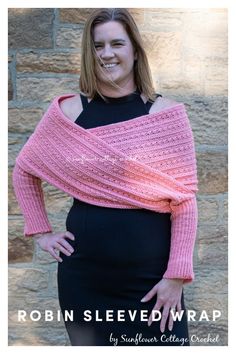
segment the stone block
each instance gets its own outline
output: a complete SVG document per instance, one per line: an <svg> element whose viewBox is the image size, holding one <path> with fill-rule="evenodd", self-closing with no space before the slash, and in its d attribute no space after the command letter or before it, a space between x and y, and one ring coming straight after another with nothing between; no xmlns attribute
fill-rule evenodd
<svg viewBox="0 0 236 354"><path fill-rule="evenodd" d="M10 326L8 332L8 345L11 346L70 346L69 338L64 327L56 328L52 328L43 326L36 328L32 328L32 326L22 328L20 327Z"/></svg>
<svg viewBox="0 0 236 354"><path fill-rule="evenodd" d="M149 9L145 9L145 27L146 27L154 32L159 31L165 31L167 32L175 30L175 31L180 30L183 24L183 17L184 9L172 8L147 8Z"/></svg>
<svg viewBox="0 0 236 354"><path fill-rule="evenodd" d="M194 136L194 140L196 145L204 144L209 145L227 145L228 141L228 102L227 97L221 96L223 97L203 97L199 96L194 98L187 98L183 99L187 110Z"/></svg>
<svg viewBox="0 0 236 354"><path fill-rule="evenodd" d="M171 77L174 75L178 76L181 72L181 32L159 32L143 31L142 36L144 43L145 49L148 55L148 57L152 71L153 76L160 75L160 78L164 80L168 76L172 73Z"/></svg>
<svg viewBox="0 0 236 354"><path fill-rule="evenodd" d="M27 107L23 108L19 107L20 108L14 107L16 108L9 108L8 115L8 123L9 121L8 128L9 132L16 133L33 133L34 130L38 122L39 122L43 115L44 111L42 108L34 107Z"/></svg>
<svg viewBox="0 0 236 354"><path fill-rule="evenodd" d="M16 200L16 198L13 187L12 177L12 173L13 167L10 167L8 170L8 212L10 215L13 214L19 214L20 212L20 210L18 204Z"/></svg>
<svg viewBox="0 0 236 354"><path fill-rule="evenodd" d="M206 267L204 264L196 262L195 265L195 279L190 286L185 288L185 292L191 293L192 297L192 302L196 298L200 299L207 295L210 299L212 295L220 296L219 295L228 295L228 277L227 266L218 266L217 262L214 261Z"/></svg>
<svg viewBox="0 0 236 354"><path fill-rule="evenodd" d="M228 188L228 172L227 161L228 159L227 152L219 152L209 151L205 153L197 153L197 161L199 181L199 193L212 194L223 193L227 192Z"/></svg>
<svg viewBox="0 0 236 354"><path fill-rule="evenodd" d="M189 331L190 339L192 339L190 343L191 346L227 346L228 344L228 329L227 325L223 325L219 324L216 325L207 323L199 322L197 323L191 323L189 326ZM216 338L218 342L210 342L210 340L209 339L207 343L207 338ZM203 341L205 338L205 342Z"/></svg>
<svg viewBox="0 0 236 354"><path fill-rule="evenodd" d="M80 67L80 54L75 53L61 52L44 52L40 53L30 52L28 53L17 53L16 58L16 64L17 72L23 72L21 73L32 72L37 72L41 73L45 72L64 73L78 74Z"/></svg>
<svg viewBox="0 0 236 354"><path fill-rule="evenodd" d="M218 59L212 58L214 59L205 59L205 95L212 96L227 96L228 94L228 67L227 60L222 58Z"/></svg>
<svg viewBox="0 0 236 354"><path fill-rule="evenodd" d="M217 222L219 211L218 201L214 198L212 198L202 199L198 198L198 225L202 225L201 226L212 224L215 225Z"/></svg>
<svg viewBox="0 0 236 354"><path fill-rule="evenodd" d="M42 292L43 294L48 287L48 271L46 270L38 269L31 266L28 266L24 268L19 268L11 266L9 269L8 283L9 287L9 297L14 296L15 293L21 296L36 292L40 294Z"/></svg>
<svg viewBox="0 0 236 354"><path fill-rule="evenodd" d="M11 8L8 10L9 16L9 47L13 49L30 48L53 48L53 32L52 34L54 15L54 9L42 8L39 9L35 8Z"/></svg>
<svg viewBox="0 0 236 354"><path fill-rule="evenodd" d="M211 9L200 9L202 10L191 13L185 13L184 18L184 23L183 52L191 53L195 55L197 59L205 59L209 57L218 57L227 58L227 23L226 18L222 19L221 14L214 14L215 18L212 22L211 19Z"/></svg>
<svg viewBox="0 0 236 354"><path fill-rule="evenodd" d="M8 154L8 161L9 167L13 167L15 165L15 161L18 154L21 149L27 141L27 139L30 135L29 133L28 136L25 134L9 133L8 138L9 143Z"/></svg>
<svg viewBox="0 0 236 354"><path fill-rule="evenodd" d="M82 38L83 27L81 25L81 28L73 28L63 27L59 27L56 32L56 46L61 48L76 49L79 51L81 50L81 46ZM76 66L79 67L79 65Z"/></svg>
<svg viewBox="0 0 236 354"><path fill-rule="evenodd" d="M198 230L197 241L199 243L204 243L209 244L217 242L218 243L227 242L227 224L223 225L215 225L217 224L210 225L204 226L206 225L200 223L198 226Z"/></svg>
<svg viewBox="0 0 236 354"><path fill-rule="evenodd" d="M45 201L47 208L53 215L57 215L59 217L65 214L69 209L72 204L73 200L73 198L64 192L63 192L57 188L51 185L46 182L43 182L42 186L44 191Z"/></svg>
<svg viewBox="0 0 236 354"><path fill-rule="evenodd" d="M8 70L8 101L14 100L13 99L13 87L12 76L10 68Z"/></svg>
<svg viewBox="0 0 236 354"><path fill-rule="evenodd" d="M208 244L204 243L199 243L198 246L198 263L205 265L208 269L208 267L213 267L217 264L218 266L227 267L227 254L228 250L227 243L219 243L215 242L215 243Z"/></svg>
<svg viewBox="0 0 236 354"><path fill-rule="evenodd" d="M53 78L46 77L42 78L34 77L21 77L17 79L17 100L21 101L22 100L33 101L50 102L56 96L68 93L77 93L79 90L79 82L78 78L69 78L65 77L61 78L57 77Z"/></svg>
<svg viewBox="0 0 236 354"><path fill-rule="evenodd" d="M8 261L10 264L15 263L21 263L32 262L33 259L34 247L33 243L31 239L23 236L23 218L21 217L15 217L9 216L8 225L8 236L9 234L8 243Z"/></svg>
<svg viewBox="0 0 236 354"><path fill-rule="evenodd" d="M85 23L88 17L95 9L96 8L60 8L59 11L59 21L63 23L76 23L78 24L83 23L81 24Z"/></svg>

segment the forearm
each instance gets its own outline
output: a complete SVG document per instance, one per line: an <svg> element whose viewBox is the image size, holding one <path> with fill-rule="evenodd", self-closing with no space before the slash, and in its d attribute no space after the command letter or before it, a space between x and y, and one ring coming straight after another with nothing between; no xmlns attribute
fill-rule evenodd
<svg viewBox="0 0 236 354"><path fill-rule="evenodd" d="M25 171L16 163L13 172L13 183L15 194L25 221L24 234L26 236L30 236L41 233L50 233L52 230L47 215L44 202L43 193L41 185L41 180L35 176L30 174Z"/></svg>
<svg viewBox="0 0 236 354"><path fill-rule="evenodd" d="M168 266L163 278L177 278L184 279L184 283L190 282L194 279L193 264L193 254L196 237L198 217L196 197L194 196L191 200L187 200L177 207L172 205L171 226L171 243Z"/></svg>

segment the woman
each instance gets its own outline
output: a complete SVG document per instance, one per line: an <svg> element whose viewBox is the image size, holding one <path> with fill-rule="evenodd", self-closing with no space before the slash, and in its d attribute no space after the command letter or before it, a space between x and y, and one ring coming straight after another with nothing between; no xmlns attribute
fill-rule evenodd
<svg viewBox="0 0 236 354"><path fill-rule="evenodd" d="M58 262L58 289L60 306L63 314L68 310L73 310L73 321L64 320L72 345L189 345L188 330L183 291L183 284L193 281L192 259L197 223L196 193L197 189L196 164L192 133L183 105L163 98L154 92L147 59L136 24L126 9L97 9L90 16L86 23L83 35L80 86L81 94L61 96L55 99L34 133L22 150L17 159L13 176L15 192L25 219L25 236L34 235L40 247L51 254ZM42 179L67 192L75 198L66 220L66 232L53 233L45 211L40 183ZM176 313L182 311L181 320L174 320Z"/></svg>

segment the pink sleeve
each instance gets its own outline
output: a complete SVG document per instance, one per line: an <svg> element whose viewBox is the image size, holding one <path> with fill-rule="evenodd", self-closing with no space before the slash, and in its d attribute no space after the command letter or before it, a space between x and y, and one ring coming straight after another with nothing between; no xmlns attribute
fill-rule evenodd
<svg viewBox="0 0 236 354"><path fill-rule="evenodd" d="M171 218L172 223L171 228L171 243L169 259L168 266L163 278L179 278L184 279L184 283L189 283L194 280L193 263L193 254L197 230L198 214L196 196L192 197L194 198L185 201L178 205L174 205L171 202L171 207L172 211Z"/></svg>
<svg viewBox="0 0 236 354"><path fill-rule="evenodd" d="M42 187L41 185L42 181L37 177L30 174L26 172L21 168L17 162L13 170L13 185L15 194L25 221L24 232L24 236L31 236L38 233L44 233L53 231L50 225L45 207Z"/></svg>
<svg viewBox="0 0 236 354"><path fill-rule="evenodd" d="M178 178L192 193L192 197L181 202L170 201L171 215L171 244L168 266L163 278L179 278L184 279L184 283L189 283L194 280L193 263L193 254L197 231L198 217L198 213L196 195L197 190L198 192L197 165L193 133L187 113L182 117L187 127L187 132L186 139L180 140L178 145L183 155L182 162L178 169ZM181 171L184 172L181 177ZM186 171L188 176L186 178Z"/></svg>

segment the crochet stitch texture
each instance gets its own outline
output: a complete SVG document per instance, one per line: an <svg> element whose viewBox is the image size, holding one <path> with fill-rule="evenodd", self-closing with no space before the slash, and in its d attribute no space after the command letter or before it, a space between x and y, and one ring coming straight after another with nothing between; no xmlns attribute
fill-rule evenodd
<svg viewBox="0 0 236 354"><path fill-rule="evenodd" d="M16 197L25 220L24 235L29 236L52 231L45 208L43 192L41 184L43 180L72 196L88 203L100 206L116 208L144 208L158 212L171 213L171 245L168 266L163 278L182 278L186 282L191 282L194 278L193 265L193 252L196 235L198 218L196 197L197 187L197 170L193 135L184 104L177 104L160 112L148 114L128 120L88 129L84 129L67 118L60 109L60 101L75 94L70 94L56 97L50 105L31 136L18 154L13 172L13 184Z"/></svg>

